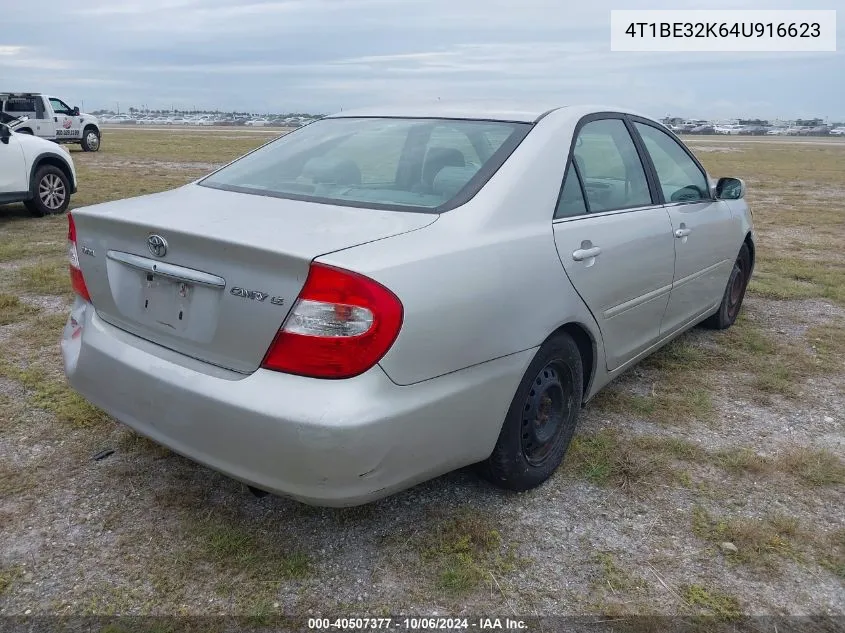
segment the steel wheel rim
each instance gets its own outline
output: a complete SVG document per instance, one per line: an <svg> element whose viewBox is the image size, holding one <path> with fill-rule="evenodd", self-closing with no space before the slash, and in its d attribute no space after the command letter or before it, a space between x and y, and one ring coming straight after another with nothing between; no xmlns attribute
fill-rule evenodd
<svg viewBox="0 0 845 633"><path fill-rule="evenodd" d="M523 404L520 437L522 453L527 462L533 466L539 466L548 459L564 430L571 413L573 398L573 391L569 373L559 361L552 361L539 371L534 380Z"/></svg>
<svg viewBox="0 0 845 633"><path fill-rule="evenodd" d="M99 144L99 140L97 136L94 132L89 132L86 137L86 142L90 148L97 148Z"/></svg>
<svg viewBox="0 0 845 633"><path fill-rule="evenodd" d="M56 174L47 174L41 180L39 184L39 197L44 206L53 211L58 210L64 203L66 196L65 186L61 179Z"/></svg>
<svg viewBox="0 0 845 633"><path fill-rule="evenodd" d="M742 299L745 288L747 276L746 267L747 269L747 262L741 258L736 262L731 276L728 297L728 310L729 316L733 318L737 312Z"/></svg>

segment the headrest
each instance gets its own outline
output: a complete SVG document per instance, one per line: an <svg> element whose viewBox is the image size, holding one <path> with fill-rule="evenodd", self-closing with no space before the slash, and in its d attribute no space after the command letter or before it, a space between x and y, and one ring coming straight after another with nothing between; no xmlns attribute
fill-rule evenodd
<svg viewBox="0 0 845 633"><path fill-rule="evenodd" d="M479 169L475 166L465 166L461 167L453 166L448 166L440 169L434 178L432 188L435 193L444 197L444 199L449 199L455 196L469 181L476 174Z"/></svg>
<svg viewBox="0 0 845 633"><path fill-rule="evenodd" d="M465 164L465 158L462 152L456 148L440 147L431 147L426 154L423 166L422 175L422 181L428 185L433 186L433 182L438 172L443 168L447 166L463 167Z"/></svg>

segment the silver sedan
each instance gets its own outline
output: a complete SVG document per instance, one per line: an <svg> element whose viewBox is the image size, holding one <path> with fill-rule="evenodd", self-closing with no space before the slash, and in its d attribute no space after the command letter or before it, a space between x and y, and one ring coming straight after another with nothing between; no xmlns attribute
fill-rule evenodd
<svg viewBox="0 0 845 633"><path fill-rule="evenodd" d="M72 387L117 419L175 451L260 489L325 506L362 504L471 463L494 484L517 491L539 486L559 467L573 436L581 406L613 378L697 323L725 329L736 320L754 264L755 240L743 182L734 178L711 179L690 150L663 125L622 109L583 107L511 111L427 107L423 109L384 109L330 116L269 143L196 182L171 191L74 210L69 217L70 272L76 298L61 340L65 371Z"/></svg>

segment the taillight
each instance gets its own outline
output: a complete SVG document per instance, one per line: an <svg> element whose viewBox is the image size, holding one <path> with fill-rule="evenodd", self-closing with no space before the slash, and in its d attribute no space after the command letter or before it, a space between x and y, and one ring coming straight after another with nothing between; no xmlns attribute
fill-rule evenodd
<svg viewBox="0 0 845 633"><path fill-rule="evenodd" d="M398 335L403 319L403 307L399 299L389 290L372 279L356 273L314 262L311 266L303 289L263 360L262 367L283 372L318 378L348 378L361 374L372 367L386 354Z"/></svg>
<svg viewBox="0 0 845 633"><path fill-rule="evenodd" d="M69 267L72 288L75 293L88 302L92 301L80 268L77 248L75 223L72 215L68 212L68 245Z"/></svg>

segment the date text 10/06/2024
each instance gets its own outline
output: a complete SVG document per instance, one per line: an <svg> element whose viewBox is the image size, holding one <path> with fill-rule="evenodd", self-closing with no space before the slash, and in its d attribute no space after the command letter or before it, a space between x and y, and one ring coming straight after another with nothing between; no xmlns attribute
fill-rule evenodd
<svg viewBox="0 0 845 633"><path fill-rule="evenodd" d="M527 630L527 625L524 620L505 618L442 618L434 617L388 618L367 618L356 617L352 618L309 618L307 624L309 629L316 630L365 630L369 629L438 630L454 631L461 630L494 631L499 630Z"/></svg>

